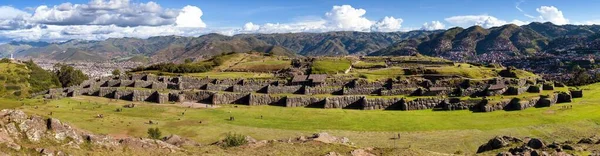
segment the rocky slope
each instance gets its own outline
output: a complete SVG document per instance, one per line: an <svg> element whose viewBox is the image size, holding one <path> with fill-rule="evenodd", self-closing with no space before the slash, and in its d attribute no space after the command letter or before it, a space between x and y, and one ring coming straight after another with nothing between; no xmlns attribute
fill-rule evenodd
<svg viewBox="0 0 600 156"><path fill-rule="evenodd" d="M98 152L105 151L118 151L126 147L134 151L151 151L156 154L161 154L177 153L183 151L180 147L175 145L182 145L180 138L177 142L173 136L164 138L165 141L142 138L128 138L116 139L103 135L98 135L76 129L53 118L46 118L35 115L30 116L19 110L3 109L0 113L0 151L0 155L9 154L29 154L38 153L44 155L69 155L71 151L86 151L83 149L93 149Z"/></svg>

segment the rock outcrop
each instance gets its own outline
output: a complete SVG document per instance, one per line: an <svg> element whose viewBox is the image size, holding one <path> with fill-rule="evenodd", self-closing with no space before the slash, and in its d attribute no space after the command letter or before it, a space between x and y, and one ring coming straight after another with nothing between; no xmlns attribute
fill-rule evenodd
<svg viewBox="0 0 600 156"><path fill-rule="evenodd" d="M35 115L26 115L23 111L10 109L5 109L0 112L0 146L5 146L14 151L19 151L25 148L34 150L44 155L66 155L62 152L40 147L34 147L31 145L48 141L53 142L60 146L72 148L78 148L85 143L88 143L96 148L105 148L111 150L127 148L138 148L144 150L149 150L156 151L160 153L169 153L183 151L180 147L186 145L196 145L193 141L173 135L165 138L164 141L141 138L132 138L114 139L109 136L101 135L97 135L76 129L64 123L57 119L51 118L45 118ZM25 142L27 144L21 144Z"/></svg>

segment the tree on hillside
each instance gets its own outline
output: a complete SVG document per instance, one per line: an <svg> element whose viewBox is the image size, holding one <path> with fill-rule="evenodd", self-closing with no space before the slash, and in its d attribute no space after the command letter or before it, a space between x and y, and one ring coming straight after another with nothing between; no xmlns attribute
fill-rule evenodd
<svg viewBox="0 0 600 156"><path fill-rule="evenodd" d="M24 62L28 69L30 69L30 73L28 79L27 79L30 85L31 85L31 89L28 91L31 93L39 92L42 91L50 89L50 88L61 87L61 84L57 76L53 73L51 71L45 70L36 64L31 60Z"/></svg>
<svg viewBox="0 0 600 156"><path fill-rule="evenodd" d="M116 69L112 71L112 75L117 76L119 76L121 73L122 72L118 69Z"/></svg>
<svg viewBox="0 0 600 156"><path fill-rule="evenodd" d="M193 61L194 60L190 58L186 58L184 61L184 63L189 64L187 63L192 63Z"/></svg>
<svg viewBox="0 0 600 156"><path fill-rule="evenodd" d="M56 75L61 83L63 87L74 86L72 85L77 85L90 78L86 75L80 70L74 68L68 65L59 63L54 65L54 70Z"/></svg>
<svg viewBox="0 0 600 156"><path fill-rule="evenodd" d="M149 128L147 132L149 137L149 138L156 139L160 139L161 135L162 135L159 129L157 128Z"/></svg>

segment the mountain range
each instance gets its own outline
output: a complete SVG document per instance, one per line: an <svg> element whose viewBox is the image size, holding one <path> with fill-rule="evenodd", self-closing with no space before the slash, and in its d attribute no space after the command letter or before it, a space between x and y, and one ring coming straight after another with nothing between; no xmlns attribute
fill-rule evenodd
<svg viewBox="0 0 600 156"><path fill-rule="evenodd" d="M62 61L97 61L148 60L152 62L181 61L187 58L201 59L223 53L256 51L282 55L295 56L299 55L308 56L370 55L410 55L418 53L431 56L458 57L471 57L493 52L501 52L513 55L535 55L539 53L550 52L555 53L570 50L597 50L600 46L600 25L555 25L551 23L542 23L534 22L527 25L519 26L511 24L487 29L479 26L474 26L467 28L456 27L445 30L430 31L390 32L342 32L308 33L254 34L242 34L231 36L226 36L218 34L208 34L196 37L168 36L151 37L146 39L132 38L112 38L101 41L70 40L58 43L34 42L12 42L0 45L0 57L14 53L16 57L35 58L44 58Z"/></svg>

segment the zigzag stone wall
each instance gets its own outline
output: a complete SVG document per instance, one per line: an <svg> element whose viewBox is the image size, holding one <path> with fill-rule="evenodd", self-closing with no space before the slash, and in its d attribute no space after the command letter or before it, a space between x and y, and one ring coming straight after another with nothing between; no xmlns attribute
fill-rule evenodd
<svg viewBox="0 0 600 156"><path fill-rule="evenodd" d="M303 94L303 86L299 85L295 86L275 86L269 85L267 89L267 93L270 94Z"/></svg>
<svg viewBox="0 0 600 156"><path fill-rule="evenodd" d="M325 98L312 97L308 97L298 96L296 97L287 97L286 99L285 106L288 107L308 107L323 108L325 103Z"/></svg>
<svg viewBox="0 0 600 156"><path fill-rule="evenodd" d="M343 95L367 95L376 94L380 94L380 93L382 89L381 87L375 88L370 88L357 87L353 88L344 88L343 91Z"/></svg>
<svg viewBox="0 0 600 156"><path fill-rule="evenodd" d="M252 93L250 92L266 92L266 85L234 85L232 89L233 89L233 92Z"/></svg>
<svg viewBox="0 0 600 156"><path fill-rule="evenodd" d="M362 100L364 110L375 110L379 109L394 110L401 110L401 108L400 104L405 102L400 98L363 98L363 102Z"/></svg>
<svg viewBox="0 0 600 156"><path fill-rule="evenodd" d="M414 93L417 88L404 88L400 89L395 89L385 90L381 90L380 96L385 96L402 95L410 95Z"/></svg>
<svg viewBox="0 0 600 156"><path fill-rule="evenodd" d="M439 105L445 99L439 98L418 98L404 103L402 104L401 102L401 110L415 110L432 109Z"/></svg>
<svg viewBox="0 0 600 156"><path fill-rule="evenodd" d="M346 108L363 109L363 104L362 104L364 96L337 96L333 97L328 97L325 99L325 103L324 108Z"/></svg>
<svg viewBox="0 0 600 156"><path fill-rule="evenodd" d="M343 88L341 87L306 87L305 90L305 94L308 95L329 94L338 95L343 94Z"/></svg>
<svg viewBox="0 0 600 156"><path fill-rule="evenodd" d="M245 93L231 93L223 92L221 93L215 93L213 96L212 100L212 104L248 104L249 102L249 95L251 94Z"/></svg>
<svg viewBox="0 0 600 156"><path fill-rule="evenodd" d="M265 94L250 94L249 101L248 105L270 105L285 106L286 99L285 96L277 96Z"/></svg>

